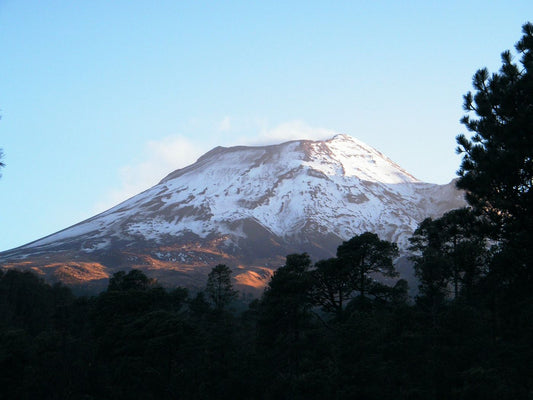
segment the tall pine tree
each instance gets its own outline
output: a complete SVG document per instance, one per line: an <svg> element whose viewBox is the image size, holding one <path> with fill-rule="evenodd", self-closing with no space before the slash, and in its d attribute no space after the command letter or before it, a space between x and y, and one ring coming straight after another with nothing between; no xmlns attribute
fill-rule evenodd
<svg viewBox="0 0 533 400"><path fill-rule="evenodd" d="M531 245L533 237L533 47L533 24L528 23L523 26L523 38L515 45L520 57L516 63L510 51L502 52L502 66L499 72L490 75L487 69L481 69L476 72L473 78L474 93L468 92L464 97L464 108L467 113L460 122L473 134L468 138L463 133L457 137L457 152L463 155L462 163L458 172L459 178L457 186L467 191L467 199L475 210L486 215L494 224L494 236L502 240L515 242L518 248Z"/></svg>

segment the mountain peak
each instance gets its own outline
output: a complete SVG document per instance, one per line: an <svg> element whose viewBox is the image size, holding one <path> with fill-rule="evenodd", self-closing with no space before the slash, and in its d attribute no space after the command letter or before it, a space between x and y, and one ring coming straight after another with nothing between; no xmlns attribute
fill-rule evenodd
<svg viewBox="0 0 533 400"><path fill-rule="evenodd" d="M356 139L351 136L350 135L341 133L342 134L337 134L335 135L327 141L355 141Z"/></svg>
<svg viewBox="0 0 533 400"><path fill-rule="evenodd" d="M244 164L259 164L265 166L270 165L274 171L279 171L282 164L284 169L298 166L314 170L331 176L339 174L358 178L365 181L369 181L394 184L419 182L416 178L403 169L376 149L357 139L346 134L338 134L329 139L321 140L293 140L274 145L248 146L216 147L201 156L195 163L171 173L161 180L160 185L199 169L211 168L215 169L228 167L231 171L233 166L239 165L244 168Z"/></svg>
<svg viewBox="0 0 533 400"><path fill-rule="evenodd" d="M128 267L146 270L163 282L188 285L201 285L210 267L219 263L262 274L263 268L273 269L282 264L285 254L308 252L314 259L332 257L338 245L356 234L372 231L404 248L408 238L420 221L429 216L436 216L464 204L463 196L452 186L440 186L420 182L377 150L348 135L337 135L327 140L297 140L269 146L255 146L215 147L192 164L169 174L155 186L104 212L71 227L1 255L3 262L39 270L44 274L66 274L83 276L81 270L100 271L96 276Z"/></svg>
<svg viewBox="0 0 533 400"><path fill-rule="evenodd" d="M315 142L317 145L318 153L325 150L324 146L326 147L330 158L342 166L342 173L347 176L357 177L362 180L392 184L403 183L412 183L419 182L417 179L376 149L353 137L345 134L339 134L328 140Z"/></svg>

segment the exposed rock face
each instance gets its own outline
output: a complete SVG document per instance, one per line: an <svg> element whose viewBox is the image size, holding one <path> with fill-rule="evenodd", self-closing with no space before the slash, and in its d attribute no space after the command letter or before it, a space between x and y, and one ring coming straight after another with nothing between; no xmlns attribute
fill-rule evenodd
<svg viewBox="0 0 533 400"><path fill-rule="evenodd" d="M18 248L0 254L0 263L6 267L30 268L52 280L60 280L70 284L92 284L96 288L104 288L109 275L121 269L138 268L167 285L204 286L207 274L215 264L224 263L234 270L235 283L243 290L258 291L267 283L273 270L282 265L287 254L306 251L315 259L333 256L337 247L342 241L365 231L375 232L383 239L398 242L401 249L406 247L408 238L420 221L429 216L436 217L451 209L466 205L462 193L456 190L454 184L438 185L421 182L370 146L346 135L338 135L327 141L293 141L273 146L216 148L199 158L196 163L171 173L155 186L107 211L64 230Z"/></svg>

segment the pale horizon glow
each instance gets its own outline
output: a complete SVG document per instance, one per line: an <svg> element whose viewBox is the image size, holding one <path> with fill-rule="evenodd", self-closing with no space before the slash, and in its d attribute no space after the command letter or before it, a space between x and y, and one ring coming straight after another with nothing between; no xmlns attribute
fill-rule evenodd
<svg viewBox="0 0 533 400"><path fill-rule="evenodd" d="M195 162L198 157L216 146L265 145L300 139L322 140L344 133L372 146L421 181L444 184L455 178L461 158L455 154L455 136L465 131L458 121L463 116L462 95L471 89L471 79L476 70L486 66L492 73L500 67L500 52L512 48L521 35L521 27L533 13L531 0L485 2L480 0L439 3L420 1L347 2L289 1L282 3L233 1L205 4L186 0L179 2L112 1L95 0L90 2L7 0L0 2L0 147L4 154L0 183L0 251L17 247L78 223L158 183L172 171Z"/></svg>

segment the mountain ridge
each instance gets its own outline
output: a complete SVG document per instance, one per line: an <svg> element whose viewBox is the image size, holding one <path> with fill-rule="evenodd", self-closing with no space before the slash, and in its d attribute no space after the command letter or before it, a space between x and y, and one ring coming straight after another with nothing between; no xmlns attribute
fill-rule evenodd
<svg viewBox="0 0 533 400"><path fill-rule="evenodd" d="M338 244L356 234L371 230L385 239L398 242L401 248L406 247L408 237L424 217L437 216L449 210L466 204L452 182L446 185L438 185L421 182L377 150L347 135L337 135L330 139L321 141L295 140L274 145L256 146L215 147L190 165L170 173L154 186L112 208L70 227L17 248L0 253L0 262L9 267L30 268L49 278L57 275L51 261L98 263L99 280L104 272L109 274L121 268L140 268L170 284L179 284L198 274L197 286L201 286L200 278L216 263L224 263L244 271L239 281L248 282L253 273L264 277L265 268L271 271L283 264L283 257L292 252L308 252L315 259L333 256ZM172 279L170 271L176 271L176 276ZM177 273L190 274L187 279Z"/></svg>

